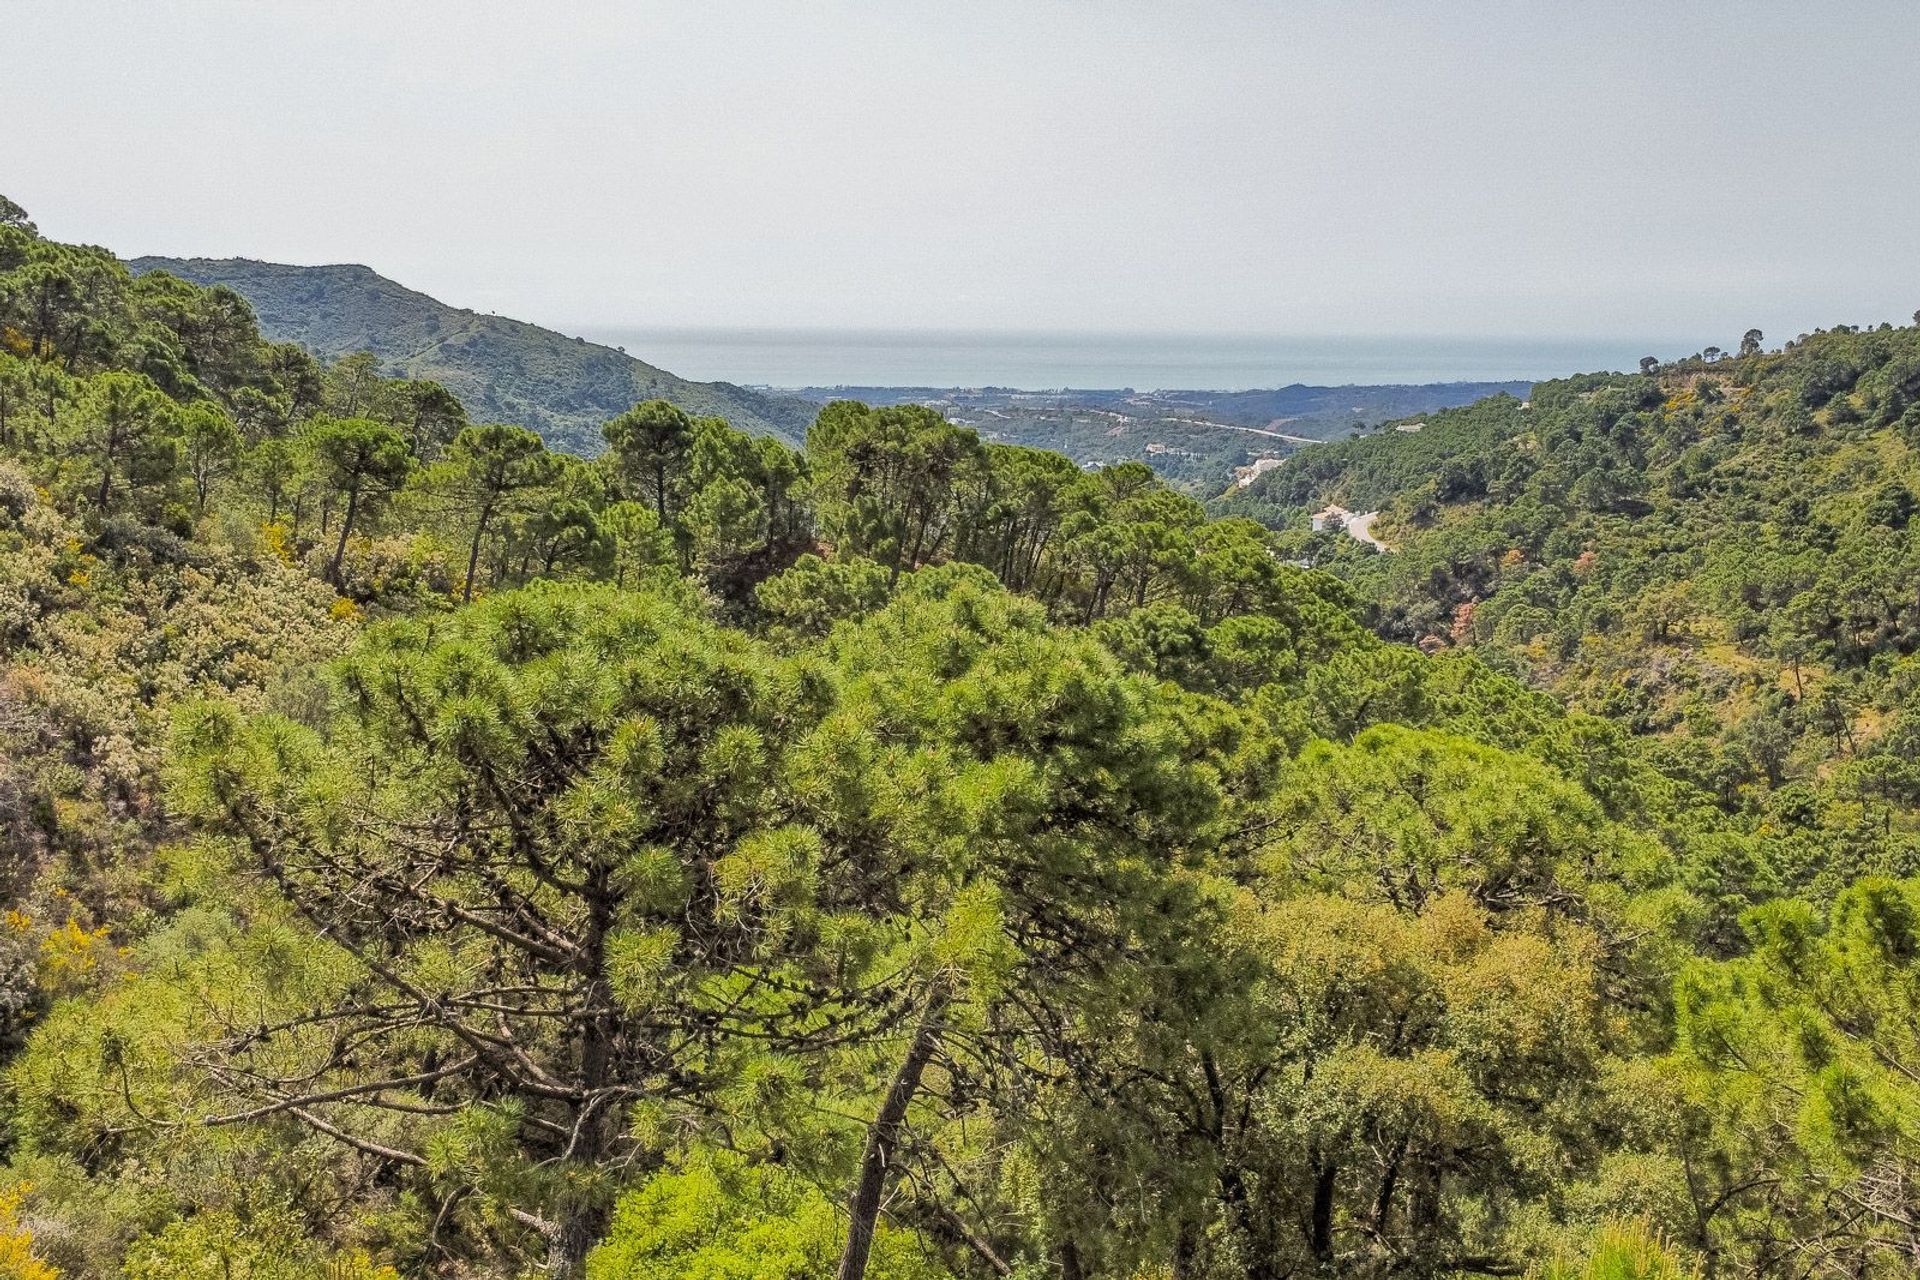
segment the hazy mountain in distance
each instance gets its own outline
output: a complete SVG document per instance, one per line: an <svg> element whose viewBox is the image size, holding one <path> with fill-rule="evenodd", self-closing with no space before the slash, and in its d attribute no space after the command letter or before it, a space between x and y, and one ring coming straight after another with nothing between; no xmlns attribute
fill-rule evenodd
<svg viewBox="0 0 1920 1280"><path fill-rule="evenodd" d="M265 337L299 344L328 359L364 349L381 357L388 375L437 380L460 398L475 421L516 423L539 431L553 446L587 454L600 450L600 424L642 400L662 397L695 414L721 416L740 429L799 441L818 408L805 400L719 383L692 382L610 348L521 321L451 306L391 280L360 264L301 266L237 258L218 259L147 256L128 261L135 274L161 270L202 285L227 285L251 302Z"/></svg>

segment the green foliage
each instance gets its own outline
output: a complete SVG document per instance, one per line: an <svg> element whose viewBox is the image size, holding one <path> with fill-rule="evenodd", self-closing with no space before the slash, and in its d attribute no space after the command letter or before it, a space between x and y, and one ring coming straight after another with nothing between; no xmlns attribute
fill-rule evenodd
<svg viewBox="0 0 1920 1280"><path fill-rule="evenodd" d="M888 598L888 575L883 567L860 557L837 557L829 562L809 553L802 556L784 572L760 584L756 591L756 600L774 631L815 639L824 636L837 621L865 615L882 606Z"/></svg>
<svg viewBox="0 0 1920 1280"><path fill-rule="evenodd" d="M1627 880L1637 863L1644 877L1659 853L1637 850L1632 834L1609 826L1591 796L1541 762L1440 733L1379 724L1363 731L1349 747L1316 741L1300 754L1274 801L1275 839L1266 852L1276 875L1331 887L1355 898L1382 900L1416 914L1429 902L1453 891L1464 892L1483 908L1502 911L1582 901L1594 880Z"/></svg>
<svg viewBox="0 0 1920 1280"><path fill-rule="evenodd" d="M1691 1280L1699 1274L1697 1269L1687 1265L1654 1233L1643 1224L1610 1224L1600 1232L1589 1249L1577 1257L1561 1257L1538 1272L1539 1280Z"/></svg>
<svg viewBox="0 0 1920 1280"><path fill-rule="evenodd" d="M608 422L603 431L609 446L604 462L614 491L628 502L654 513L654 524L676 547L682 572L697 567L720 594L736 597L791 556L810 528L797 491L806 471L804 461L776 440L754 439L717 418L694 419L664 400L651 400Z"/></svg>
<svg viewBox="0 0 1920 1280"><path fill-rule="evenodd" d="M845 1229L835 1203L818 1188L781 1166L751 1165L733 1152L702 1152L689 1157L678 1169L657 1174L621 1200L606 1243L594 1252L586 1272L591 1280L801 1280L832 1273ZM911 1233L882 1226L866 1275L876 1280L943 1280L951 1274Z"/></svg>
<svg viewBox="0 0 1920 1280"><path fill-rule="evenodd" d="M1802 902L1781 902L1756 910L1748 920L1754 948L1747 957L1691 969L1678 985L1678 1054L1713 1125L1726 1128L1732 1164L1721 1176L1730 1185L1722 1212L1753 1250L1786 1241L1827 1267L1880 1275L1915 1245L1914 1226L1885 1184L1912 1176L1916 1111L1915 1064L1920 1061L1920 884L1867 878L1842 891L1824 917ZM1823 1208L1836 1198L1853 1207L1858 1219L1844 1229Z"/></svg>
<svg viewBox="0 0 1920 1280"><path fill-rule="evenodd" d="M308 1078L358 1097L436 1080L441 1099L515 1103L525 1118L506 1168L477 1181L526 1184L537 1208L563 1228L604 1204L599 1165L630 1153L619 1115L625 1098L673 1099L705 1072L725 1070L714 1035L778 1027L799 1010L731 1002L735 978L771 964L790 923L762 877L811 875L807 841L770 842L754 834L781 824L774 782L784 741L804 728L816 692L737 637L721 635L666 597L553 587L491 598L446 622L385 624L336 669L337 715L325 738L280 718L246 724L211 706L180 725L178 805L236 839L309 920L339 940L363 972L301 1023L257 1035L237 1059L301 1062ZM396 912L429 925L414 944L393 952L385 932ZM336 1036L381 1047L379 1074L338 1055ZM635 947L659 937L672 965L643 972ZM421 1145L431 1134L406 1124L378 1143ZM282 1109L283 1095L263 1083L264 1093L235 1105ZM757 871L736 885L732 869L751 856ZM364 815L348 827L336 820L343 801ZM469 851L450 863L435 848ZM261 1082L286 1073L259 1065Z"/></svg>
<svg viewBox="0 0 1920 1280"><path fill-rule="evenodd" d="M557 460L547 453L539 436L522 428L495 425L464 427L452 440L447 460L429 482L452 499L455 506L469 516L474 526L462 591L462 601L471 601L481 551L495 517L521 494L552 482L560 468Z"/></svg>
<svg viewBox="0 0 1920 1280"><path fill-rule="evenodd" d="M242 1218L224 1210L202 1213L173 1222L157 1234L139 1242L130 1250L123 1273L129 1280L398 1280L395 1270L375 1265L359 1254L332 1255L303 1236L298 1220L288 1213L268 1211Z"/></svg>
<svg viewBox="0 0 1920 1280"><path fill-rule="evenodd" d="M694 435L693 421L684 411L664 400L654 400L638 405L608 422L604 428L611 468L634 499L652 505L661 526L665 528L685 503L685 492L680 492Z"/></svg>
<svg viewBox="0 0 1920 1280"><path fill-rule="evenodd" d="M357 518L375 507L384 497L400 487L413 465L404 437L390 425L363 418L318 418L306 429L301 442L326 494L342 503L337 538L325 575L337 583L342 559Z"/></svg>
<svg viewBox="0 0 1920 1280"><path fill-rule="evenodd" d="M815 470L813 492L822 535L839 553L869 558L887 567L895 579L901 571L941 557L951 535L954 496L985 465L983 449L974 433L951 425L929 408L911 405L874 409L852 401L837 401L824 407L807 437L807 452Z"/></svg>
<svg viewBox="0 0 1920 1280"><path fill-rule="evenodd" d="M142 376L114 371L101 374L89 384L87 395L76 406L77 427L72 444L87 457L97 481L93 482L93 507L105 517L126 501L150 518L158 514L165 497L164 488L174 477L179 464L177 409L152 381Z"/></svg>

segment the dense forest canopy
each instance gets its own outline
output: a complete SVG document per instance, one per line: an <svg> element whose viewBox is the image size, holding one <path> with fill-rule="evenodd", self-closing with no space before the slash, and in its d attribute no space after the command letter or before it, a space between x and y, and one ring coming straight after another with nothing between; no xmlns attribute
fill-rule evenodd
<svg viewBox="0 0 1920 1280"><path fill-rule="evenodd" d="M0 805L8 905L0 937L0 1276L734 1278L1177 1280L1327 1276L1899 1277L1920 1250L1920 898L1915 505L1920 329L1824 332L1786 347L1556 383L1432 417L1423 430L1310 449L1213 513L1134 463L1088 472L1057 454L991 443L916 405L827 404L799 449L656 399L609 417L595 459L554 452L524 428L475 422L447 389L263 341L242 299L48 238L0 201ZM1377 510L1389 553L1299 527L1326 500Z"/></svg>

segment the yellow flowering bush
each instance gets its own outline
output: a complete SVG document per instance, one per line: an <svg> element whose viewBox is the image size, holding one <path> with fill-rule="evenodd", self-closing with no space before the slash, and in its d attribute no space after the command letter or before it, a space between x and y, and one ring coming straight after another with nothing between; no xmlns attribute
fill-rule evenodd
<svg viewBox="0 0 1920 1280"><path fill-rule="evenodd" d="M36 1255L33 1250L33 1231L19 1220L19 1210L25 1194L30 1188L28 1184L18 1183L0 1189L0 1280L59 1280L59 1272Z"/></svg>

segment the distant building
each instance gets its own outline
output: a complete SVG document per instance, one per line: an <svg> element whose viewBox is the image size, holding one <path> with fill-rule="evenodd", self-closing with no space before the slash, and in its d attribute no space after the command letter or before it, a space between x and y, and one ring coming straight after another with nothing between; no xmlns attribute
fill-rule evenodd
<svg viewBox="0 0 1920 1280"><path fill-rule="evenodd" d="M1353 513L1337 505L1330 505L1310 516L1312 532L1322 532L1331 529L1344 529Z"/></svg>
<svg viewBox="0 0 1920 1280"><path fill-rule="evenodd" d="M1397 424L1395 430L1402 433L1417 433L1421 431L1426 424L1422 421L1416 421L1416 422Z"/></svg>
<svg viewBox="0 0 1920 1280"><path fill-rule="evenodd" d="M1250 466L1236 469L1236 482L1239 487L1249 487L1259 476L1281 465L1282 459L1270 457L1263 457L1254 460Z"/></svg>

